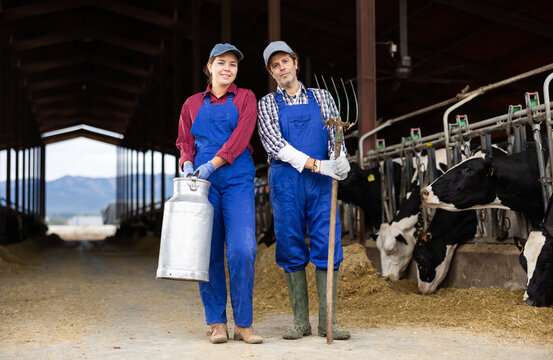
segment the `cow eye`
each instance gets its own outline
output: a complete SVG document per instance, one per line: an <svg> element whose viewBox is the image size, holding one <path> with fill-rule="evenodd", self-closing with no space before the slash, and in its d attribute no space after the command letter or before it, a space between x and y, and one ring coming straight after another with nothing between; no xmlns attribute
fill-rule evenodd
<svg viewBox="0 0 553 360"><path fill-rule="evenodd" d="M463 169L465 173L471 173L472 169L470 167L466 167Z"/></svg>

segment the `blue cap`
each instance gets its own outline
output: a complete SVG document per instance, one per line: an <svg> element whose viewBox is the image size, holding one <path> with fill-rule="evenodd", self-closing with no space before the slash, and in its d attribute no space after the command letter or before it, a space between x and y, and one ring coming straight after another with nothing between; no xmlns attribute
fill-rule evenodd
<svg viewBox="0 0 553 360"><path fill-rule="evenodd" d="M231 52L234 53L239 61L243 59L244 57L242 53L233 45L228 43L217 43L213 48L210 53L209 58L210 59L215 56L218 56L222 54L227 52Z"/></svg>
<svg viewBox="0 0 553 360"><path fill-rule="evenodd" d="M263 53L264 61L265 61L265 65L267 65L269 58L276 52L280 52L293 53L294 51L283 41L273 41L266 47Z"/></svg>

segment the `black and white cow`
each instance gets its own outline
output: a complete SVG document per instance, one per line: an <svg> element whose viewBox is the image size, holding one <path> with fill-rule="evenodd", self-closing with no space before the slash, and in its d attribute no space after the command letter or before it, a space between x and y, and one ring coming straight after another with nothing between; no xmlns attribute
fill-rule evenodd
<svg viewBox="0 0 553 360"><path fill-rule="evenodd" d="M552 209L553 198L550 198L544 221L540 228L531 232L526 240L519 238L515 238L515 243L521 252L519 256L519 260L521 265L527 273L527 287L522 300L532 306L543 307L553 304L553 213Z"/></svg>
<svg viewBox="0 0 553 360"><path fill-rule="evenodd" d="M410 188L406 197L400 204L397 212L391 222L381 224L376 241L380 254L382 271L382 275L392 281L399 280L402 276L411 261L416 240L415 234L421 202L420 193L420 188L418 180L418 172L414 158L413 163L414 172ZM435 173L441 174L446 165L446 156L445 149L438 149L435 153L436 164ZM428 160L427 156L421 156L421 169L428 169Z"/></svg>
<svg viewBox="0 0 553 360"><path fill-rule="evenodd" d="M543 218L544 210L535 149L529 149L522 152L503 157L496 157L489 159L478 157L472 157L459 163L422 190L422 198L425 205L431 207L454 211L495 207L517 211L538 222Z"/></svg>
<svg viewBox="0 0 553 360"><path fill-rule="evenodd" d="M415 245L413 257L417 265L418 289L423 294L429 294L433 293L445 278L448 272L453 255L458 245L463 243L473 238L476 232L477 226L476 211L449 212L444 210L438 209L433 217L428 230L431 235L421 239L418 239Z"/></svg>
<svg viewBox="0 0 553 360"><path fill-rule="evenodd" d="M366 170L361 169L358 163L351 161L350 166L351 168L346 179L338 182L338 199L358 206L364 211L364 215L365 225L367 228L372 227L378 229L382 221L381 185L380 174L378 168L373 168ZM393 162L394 184L395 189L400 189L401 183L401 165ZM398 190L395 194L399 194Z"/></svg>
<svg viewBox="0 0 553 360"><path fill-rule="evenodd" d="M420 187L417 181L412 184L406 197L401 203L398 210L391 223L385 223L381 224L376 241L377 248L379 249L381 262L382 275L393 281L399 280L402 276L411 261L416 240L415 234L421 202L420 197Z"/></svg>

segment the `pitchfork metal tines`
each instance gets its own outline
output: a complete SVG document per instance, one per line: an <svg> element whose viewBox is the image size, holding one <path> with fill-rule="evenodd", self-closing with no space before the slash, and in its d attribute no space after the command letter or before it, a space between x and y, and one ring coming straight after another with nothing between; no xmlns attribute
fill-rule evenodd
<svg viewBox="0 0 553 360"><path fill-rule="evenodd" d="M342 121L341 110L341 100L339 91L332 77L330 77L335 92L338 114L333 113L332 101L330 91L326 83L325 79L321 74L321 78L328 95L329 117L325 119L321 108L321 118L327 127L341 127L347 131L357 123L359 114L358 103L355 88L351 79L349 82L351 86L351 91L353 95L355 104L355 121L350 122L350 105L348 91L342 78L340 80L342 85L343 93L345 94L346 102L346 121ZM316 74L314 76L318 88L321 88Z"/></svg>

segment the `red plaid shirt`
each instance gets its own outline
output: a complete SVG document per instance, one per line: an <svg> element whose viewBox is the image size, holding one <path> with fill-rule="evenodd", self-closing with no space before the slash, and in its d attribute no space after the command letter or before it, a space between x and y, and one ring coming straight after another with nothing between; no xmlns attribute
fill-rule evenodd
<svg viewBox="0 0 553 360"><path fill-rule="evenodd" d="M225 103L229 92L234 94L234 103L238 109L239 115L236 128L228 139L216 154L224 159L230 164L247 148L253 154L253 148L249 142L255 128L257 117L257 102L255 96L251 90L239 88L233 83L230 86L225 94L218 98L211 92L211 85L209 85L205 91L194 95L188 98L182 106L179 123L178 134L176 145L180 152L180 166L182 167L185 161L189 161L194 162L195 153L194 138L190 133L192 125L202 105L205 94L209 92L211 104L218 104Z"/></svg>

